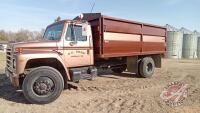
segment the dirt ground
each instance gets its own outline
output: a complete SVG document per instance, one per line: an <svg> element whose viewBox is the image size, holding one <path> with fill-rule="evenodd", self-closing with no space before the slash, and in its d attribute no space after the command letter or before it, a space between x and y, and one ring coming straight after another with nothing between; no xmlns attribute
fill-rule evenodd
<svg viewBox="0 0 200 113"><path fill-rule="evenodd" d="M71 84L69 90L64 90L62 94L55 102L45 105L36 105L30 104L24 99L23 94L14 90L10 84L8 80L3 73L0 76L0 113L46 113L44 112L51 113L199 113L200 111L200 61L196 60L175 60L163 59L163 66L161 69L157 69L153 77L149 79L135 77L135 75L126 73L119 75L107 71L103 73L101 72L99 77L95 78L97 79L93 81L82 80L79 84ZM189 85L188 96L182 105L177 107L170 107L165 104L160 97L161 92L162 92L164 87L168 85L167 84L175 81L179 81L185 83Z"/></svg>

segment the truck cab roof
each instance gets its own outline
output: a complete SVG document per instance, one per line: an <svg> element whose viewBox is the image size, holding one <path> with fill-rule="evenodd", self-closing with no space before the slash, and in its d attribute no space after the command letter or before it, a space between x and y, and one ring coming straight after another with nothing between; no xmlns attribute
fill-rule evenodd
<svg viewBox="0 0 200 113"><path fill-rule="evenodd" d="M47 26L48 27L62 23L73 23L78 24L87 23L88 25L88 22L84 20L70 20L67 19L63 20L57 21Z"/></svg>

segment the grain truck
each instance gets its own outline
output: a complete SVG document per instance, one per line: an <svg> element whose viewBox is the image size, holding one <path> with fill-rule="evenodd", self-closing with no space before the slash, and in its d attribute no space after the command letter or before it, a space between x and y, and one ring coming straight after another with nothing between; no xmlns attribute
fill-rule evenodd
<svg viewBox="0 0 200 113"><path fill-rule="evenodd" d="M67 87L67 83L72 82L78 82L79 80L86 79L93 80L98 74L97 69L103 68L104 69L110 69L115 73L121 73L125 71L136 73L138 76L148 78L153 75L155 68L161 68L161 59L166 50L166 28L161 26L149 24L133 21L111 17L103 15L100 13L85 13L76 17L72 20L63 20L55 22L47 27L42 40L30 42L10 43L8 45L6 55L6 74L10 79L12 84L18 89L22 89L25 97L30 103L39 104L46 104L52 102L58 98L65 87Z"/></svg>

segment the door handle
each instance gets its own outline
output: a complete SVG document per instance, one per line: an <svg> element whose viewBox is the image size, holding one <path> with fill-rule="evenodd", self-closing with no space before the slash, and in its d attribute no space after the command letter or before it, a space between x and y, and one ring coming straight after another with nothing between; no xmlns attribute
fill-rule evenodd
<svg viewBox="0 0 200 113"><path fill-rule="evenodd" d="M78 43L74 41L72 42L70 42L69 45L72 46L76 45Z"/></svg>

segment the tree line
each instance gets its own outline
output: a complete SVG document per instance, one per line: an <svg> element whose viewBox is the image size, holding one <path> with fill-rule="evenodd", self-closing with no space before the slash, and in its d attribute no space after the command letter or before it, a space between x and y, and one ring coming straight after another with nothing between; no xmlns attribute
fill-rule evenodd
<svg viewBox="0 0 200 113"><path fill-rule="evenodd" d="M41 39L44 33L44 29L43 29L40 31L31 31L26 29L22 29L16 32L1 30L0 31L0 41L6 41L10 42L8 41L16 42L29 41L33 40L37 40Z"/></svg>

